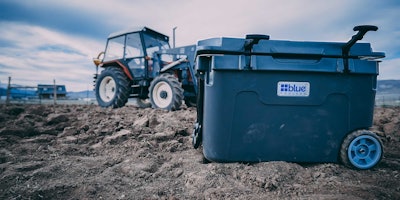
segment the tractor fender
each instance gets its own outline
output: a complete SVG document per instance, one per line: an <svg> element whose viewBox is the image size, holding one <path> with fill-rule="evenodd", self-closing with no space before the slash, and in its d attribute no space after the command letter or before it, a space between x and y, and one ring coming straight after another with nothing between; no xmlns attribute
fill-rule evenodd
<svg viewBox="0 0 400 200"><path fill-rule="evenodd" d="M111 66L117 66L121 67L125 75L131 80L133 80L133 76L132 76L130 71L129 68L122 63L118 60L111 60L113 61L108 61L103 63L102 67L105 68Z"/></svg>

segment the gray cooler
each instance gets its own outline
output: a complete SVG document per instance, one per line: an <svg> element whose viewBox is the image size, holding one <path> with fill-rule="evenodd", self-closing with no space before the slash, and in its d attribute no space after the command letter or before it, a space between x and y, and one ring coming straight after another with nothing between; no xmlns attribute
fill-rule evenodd
<svg viewBox="0 0 400 200"><path fill-rule="evenodd" d="M384 53L373 52L369 43L355 43L359 38L353 37L348 43L330 42L301 42L269 40L269 36L261 35L249 35L246 39L230 38L215 38L199 41L197 49L197 69L199 76L198 119L193 137L195 148L202 142L204 156L207 160L217 162L255 162L276 160L298 162L338 162L342 144L348 134L361 130L366 130L372 126L375 95L379 61L374 59L384 57ZM368 160L359 164L365 166L364 162L372 162ZM363 35L368 31L358 33ZM354 144L354 148L361 146ZM376 159L376 155L370 155Z"/></svg>

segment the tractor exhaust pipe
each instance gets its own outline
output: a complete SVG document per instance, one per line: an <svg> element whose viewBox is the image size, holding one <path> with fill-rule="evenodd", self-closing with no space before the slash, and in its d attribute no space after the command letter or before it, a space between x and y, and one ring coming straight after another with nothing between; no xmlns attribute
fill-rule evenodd
<svg viewBox="0 0 400 200"><path fill-rule="evenodd" d="M173 30L173 48L175 48L175 43L176 39L175 35L175 31L177 28L178 27L174 27Z"/></svg>

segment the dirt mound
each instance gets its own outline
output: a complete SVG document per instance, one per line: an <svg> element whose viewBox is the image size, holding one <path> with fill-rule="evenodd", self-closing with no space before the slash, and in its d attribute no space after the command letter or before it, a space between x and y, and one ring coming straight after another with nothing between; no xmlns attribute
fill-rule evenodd
<svg viewBox="0 0 400 200"><path fill-rule="evenodd" d="M60 105L56 107L39 105L0 105L0 199L273 199L282 198L291 199L295 198L310 199L400 199L400 151L398 147L400 143L400 108L376 108L373 129L380 135L385 147L385 156L380 164L372 170L359 171L349 169L339 164L302 164L283 162L268 162L253 164L234 163L226 164L215 163L203 164L201 151L192 149L190 136L196 116L195 108L186 108L173 112L150 109L141 109L129 106L118 109L104 109L97 106L83 105Z"/></svg>

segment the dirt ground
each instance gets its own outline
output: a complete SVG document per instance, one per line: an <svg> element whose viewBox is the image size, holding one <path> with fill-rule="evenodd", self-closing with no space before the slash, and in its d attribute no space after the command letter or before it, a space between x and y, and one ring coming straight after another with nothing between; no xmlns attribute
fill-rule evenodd
<svg viewBox="0 0 400 200"><path fill-rule="evenodd" d="M384 157L380 164L373 169L360 171L347 168L340 164L331 163L309 164L290 163L279 161L250 164L233 163L229 164L212 163L204 164L200 150L193 149L191 143L191 134L197 111L193 108L184 108L178 111L168 112L163 110L145 109L128 106L118 109L104 109L94 105L12 105L8 106L0 105L0 199L222 199L400 199L400 108L376 108L373 129L380 135L385 147Z"/></svg>

